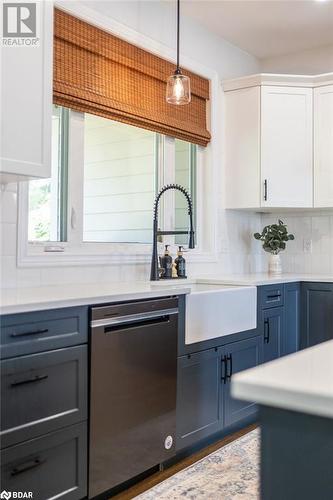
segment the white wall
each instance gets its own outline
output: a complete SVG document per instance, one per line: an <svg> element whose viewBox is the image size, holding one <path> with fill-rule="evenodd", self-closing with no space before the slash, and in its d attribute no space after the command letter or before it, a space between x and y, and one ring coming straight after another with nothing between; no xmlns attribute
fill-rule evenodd
<svg viewBox="0 0 333 500"><path fill-rule="evenodd" d="M333 70L333 45L330 45L317 48L270 58L260 60L261 72L277 73L300 74L316 74L332 72Z"/></svg>
<svg viewBox="0 0 333 500"><path fill-rule="evenodd" d="M113 19L136 31L144 34L160 44L161 48L165 47L176 49L176 3L172 1L154 0L134 0L108 1L82 0L81 4ZM223 78L228 78L246 75L256 72L259 68L257 59L253 56L227 42L217 35L211 32L191 18L181 16L181 33L180 38L181 54L198 62L207 67L215 69ZM65 1L63 5L70 5L70 1Z"/></svg>
<svg viewBox="0 0 333 500"><path fill-rule="evenodd" d="M148 279L150 265L123 265L119 264L112 266L80 266L53 268L16 268L17 194L15 185L7 185L1 193L0 210L2 244L1 253L1 287L13 287L45 285L102 281L128 281ZM248 272L260 270L262 259L261 252L251 234L261 228L261 219L260 215L231 212L226 212L223 208L224 189L223 182L223 129L222 91L219 90L218 100L212 104L220 119L217 135L214 139L219 149L220 167L219 176L213 179L218 188L218 205L216 209L218 225L216 229L218 249L218 262L206 263L194 263L189 265L188 273L217 273ZM218 72L220 79L229 78L259 72L258 61L252 56L233 46L190 19L182 17L181 41L183 54L195 61ZM167 2L141 2L136 0L129 2L83 2L81 3L124 24L136 32L140 32L154 39L162 47L175 48L175 13L174 4ZM211 165L207 163L207 176L211 176Z"/></svg>

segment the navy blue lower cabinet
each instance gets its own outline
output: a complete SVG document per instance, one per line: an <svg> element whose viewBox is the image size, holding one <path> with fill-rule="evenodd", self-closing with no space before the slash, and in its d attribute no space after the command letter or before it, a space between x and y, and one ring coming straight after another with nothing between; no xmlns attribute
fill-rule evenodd
<svg viewBox="0 0 333 500"><path fill-rule="evenodd" d="M301 288L301 328L300 345L302 349L328 340L333 339L333 284L327 283L302 283Z"/></svg>
<svg viewBox="0 0 333 500"><path fill-rule="evenodd" d="M206 437L218 431L222 428L222 414L220 402L221 380L221 357L219 349L215 348L183 356L178 358L177 397L177 450L193 444Z"/></svg>
<svg viewBox="0 0 333 500"><path fill-rule="evenodd" d="M261 312L260 322L260 326L263 336L263 362L268 362L274 360L282 355L282 351L284 331L284 307L275 307L270 309L266 309Z"/></svg>
<svg viewBox="0 0 333 500"><path fill-rule="evenodd" d="M1 321L0 355L1 387L1 417L0 434L1 454L0 490L31 492L33 499L62 498L69 500L79 500L87 496L87 469L88 367L88 336L88 307L71 307L47 311L40 311L2 316Z"/></svg>
<svg viewBox="0 0 333 500"><path fill-rule="evenodd" d="M1 378L1 416L0 431L1 448L7 447L20 442L87 419L87 346L83 345L8 359L0 362Z"/></svg>
<svg viewBox="0 0 333 500"><path fill-rule="evenodd" d="M262 337L260 335L227 344L218 348L213 348L178 358L177 402L177 450L193 445L203 439L247 418L256 413L256 406L251 402L245 402L231 398L230 387L233 375L241 371L259 365L262 359Z"/></svg>
<svg viewBox="0 0 333 500"><path fill-rule="evenodd" d="M286 355L298 351L300 348L300 320L301 316L300 312L301 302L301 288L300 283L289 283L285 285L285 296L284 319L284 333L282 341L282 355Z"/></svg>
<svg viewBox="0 0 333 500"><path fill-rule="evenodd" d="M87 496L87 424L83 422L60 430L19 444L5 449L1 451L1 488L10 492L17 491L32 493L32 499L43 500L57 497L68 500L79 500Z"/></svg>
<svg viewBox="0 0 333 500"><path fill-rule="evenodd" d="M0 358L3 359L77 345L87 343L88 339L88 308L83 306L81 307L71 307L67 308L23 313L1 316L0 344Z"/></svg>
<svg viewBox="0 0 333 500"><path fill-rule="evenodd" d="M266 309L274 307L280 307L284 305L284 293L285 291L284 284L274 284L270 285L266 285L258 287L258 305L259 309Z"/></svg>
<svg viewBox="0 0 333 500"><path fill-rule="evenodd" d="M256 413L256 405L252 402L248 402L235 399L231 396L230 389L233 375L244 370L254 367L260 364L262 356L262 337L258 336L229 344L223 348L222 379L223 391L223 396L221 399L221 410L224 414L224 426L229 426L238 422Z"/></svg>

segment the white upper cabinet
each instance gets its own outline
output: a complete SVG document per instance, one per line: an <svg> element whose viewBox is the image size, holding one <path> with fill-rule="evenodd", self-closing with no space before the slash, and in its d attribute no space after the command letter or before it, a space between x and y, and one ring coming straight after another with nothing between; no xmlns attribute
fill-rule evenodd
<svg viewBox="0 0 333 500"><path fill-rule="evenodd" d="M312 207L313 201L313 186L312 177L313 160L312 137L313 132L312 119L312 110L313 90L308 88L266 86L261 88L261 198L263 207Z"/></svg>
<svg viewBox="0 0 333 500"><path fill-rule="evenodd" d="M260 184L261 180L260 167L260 136L261 132L260 123L260 87L251 87L227 92L225 95L225 154L226 176L226 204L227 208L256 208L260 207Z"/></svg>
<svg viewBox="0 0 333 500"><path fill-rule="evenodd" d="M0 135L1 139L0 148L0 181L27 179L35 177L49 177L51 172L51 138L52 116L52 71L53 49L53 1L38 1L36 5L36 37L34 37L34 13L25 9L33 4L29 3L22 11L22 4L11 4L9 32L9 43L13 43L15 33L20 35L17 39L21 45L1 45L1 98ZM23 40L34 45L22 46ZM22 33L29 33L31 37L25 39ZM37 45L32 41L37 38Z"/></svg>
<svg viewBox="0 0 333 500"><path fill-rule="evenodd" d="M295 207L304 208L313 206L313 140L313 122L312 111L313 89L301 86L273 84L269 85L258 82L252 85L239 78L241 84L237 84L237 80L225 85L225 143L226 173L226 208L264 208Z"/></svg>
<svg viewBox="0 0 333 500"><path fill-rule="evenodd" d="M314 88L314 207L333 207L333 85Z"/></svg>

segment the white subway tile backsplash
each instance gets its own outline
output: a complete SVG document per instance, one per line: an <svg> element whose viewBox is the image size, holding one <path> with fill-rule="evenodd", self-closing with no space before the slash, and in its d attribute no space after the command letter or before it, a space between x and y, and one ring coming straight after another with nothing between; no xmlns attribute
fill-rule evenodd
<svg viewBox="0 0 333 500"><path fill-rule="evenodd" d="M17 286L20 287L36 287L41 285L41 272L40 268L18 268L17 271Z"/></svg>
<svg viewBox="0 0 333 500"><path fill-rule="evenodd" d="M0 255L8 257L9 256L16 257L16 237L17 225L14 223L2 223L1 228L0 251Z"/></svg>
<svg viewBox="0 0 333 500"><path fill-rule="evenodd" d="M0 272L1 288L16 288L18 285L17 277L17 273L16 258L12 256L1 256L0 263Z"/></svg>
<svg viewBox="0 0 333 500"><path fill-rule="evenodd" d="M17 195L16 191L9 190L5 185L5 189L0 191L0 223L16 223L17 219Z"/></svg>
<svg viewBox="0 0 333 500"><path fill-rule="evenodd" d="M295 240L288 242L286 251L281 253L284 272L317 273L333 272L333 213L325 212L307 212L280 214L260 214L241 211L219 209L217 234L218 248L218 262L204 263L188 263L188 275L193 276L199 274L221 274L263 272L268 270L268 254L263 251L261 243L253 239L253 233L261 230L266 225L276 222L280 217L288 226L288 230L295 235ZM124 282L149 279L149 263L143 264L119 265L91 266L20 268L16 268L17 214L17 184L9 184L0 194L1 220L1 287L22 287L42 285L65 285L73 283L112 282ZM304 251L304 239L312 240L312 252L308 253Z"/></svg>
<svg viewBox="0 0 333 500"><path fill-rule="evenodd" d="M280 218L287 224L289 232L295 234L295 240L288 242L286 251L281 253L283 269L285 272L306 273L333 273L333 260L332 256L333 250L333 215L328 212L312 212L310 213L295 213L283 215ZM263 225L271 224L278 218L271 215L264 215L262 219Z"/></svg>

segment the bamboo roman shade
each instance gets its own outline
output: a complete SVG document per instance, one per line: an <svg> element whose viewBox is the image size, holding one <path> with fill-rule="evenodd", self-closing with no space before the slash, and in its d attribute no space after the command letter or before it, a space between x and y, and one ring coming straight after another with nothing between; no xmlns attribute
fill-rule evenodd
<svg viewBox="0 0 333 500"><path fill-rule="evenodd" d="M154 131L204 146L208 144L210 137L206 124L207 108L209 100L209 81L195 74L184 71L191 78L192 100L189 105L177 106L167 104L165 100L166 84L167 77L174 71L174 65L169 62L70 15L55 8L54 51L54 67L53 94L55 103L80 111L97 115Z"/></svg>

